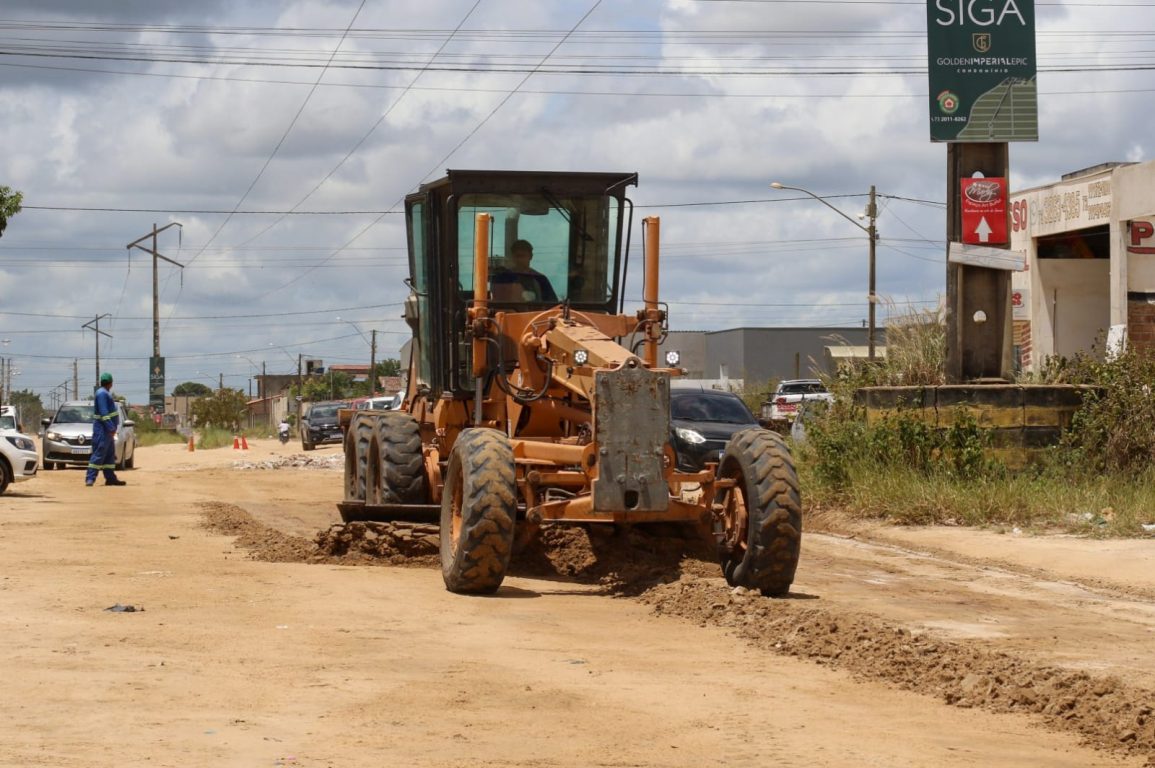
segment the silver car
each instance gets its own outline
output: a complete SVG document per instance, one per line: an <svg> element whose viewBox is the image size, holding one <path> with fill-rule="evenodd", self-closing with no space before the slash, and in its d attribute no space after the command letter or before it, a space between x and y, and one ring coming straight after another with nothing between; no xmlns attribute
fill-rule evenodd
<svg viewBox="0 0 1155 768"><path fill-rule="evenodd" d="M54 417L43 419L44 435L42 442L42 466L46 471L70 465L87 466L91 457L94 401L70 401L61 405ZM124 406L117 402L120 424L116 434L115 465L118 470L134 468L136 442L134 422L128 419Z"/></svg>

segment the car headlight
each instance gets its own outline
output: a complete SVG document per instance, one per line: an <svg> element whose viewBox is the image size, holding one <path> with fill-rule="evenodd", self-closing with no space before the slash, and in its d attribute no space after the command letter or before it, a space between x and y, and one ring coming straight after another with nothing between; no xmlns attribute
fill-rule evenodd
<svg viewBox="0 0 1155 768"><path fill-rule="evenodd" d="M678 428L675 430L677 436L684 441L690 444L695 445L701 444L706 442L706 438L695 430L687 428Z"/></svg>
<svg viewBox="0 0 1155 768"><path fill-rule="evenodd" d="M63 436L57 432L50 431L46 433L46 438L50 440L58 441L63 439Z"/></svg>
<svg viewBox="0 0 1155 768"><path fill-rule="evenodd" d="M17 449L25 451L33 451L35 448L34 444L30 439L20 436L6 436L7 440L17 448Z"/></svg>

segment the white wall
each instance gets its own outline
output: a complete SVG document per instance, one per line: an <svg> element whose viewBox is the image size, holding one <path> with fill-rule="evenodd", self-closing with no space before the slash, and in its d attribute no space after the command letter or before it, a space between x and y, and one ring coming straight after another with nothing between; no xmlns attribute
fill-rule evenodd
<svg viewBox="0 0 1155 768"><path fill-rule="evenodd" d="M1040 362L1050 355L1071 356L1077 352L1090 352L1098 337L1104 334L1110 323L1110 261L1105 259L1037 259L1039 290L1031 298L1036 309L1034 349L1035 359Z"/></svg>

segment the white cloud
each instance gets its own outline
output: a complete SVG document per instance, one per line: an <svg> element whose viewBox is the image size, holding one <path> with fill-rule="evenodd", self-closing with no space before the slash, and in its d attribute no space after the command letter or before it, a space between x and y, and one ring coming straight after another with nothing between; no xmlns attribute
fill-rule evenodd
<svg viewBox="0 0 1155 768"><path fill-rule="evenodd" d="M666 256L661 283L677 329L763 324L856 324L865 316L866 235L818 202L768 188L775 180L822 195L853 219L872 184L880 193L878 291L897 300L936 301L943 286L943 210L921 202L945 200L945 148L928 142L925 75L702 74L703 68L774 71L800 66L837 71L925 66L925 12L921 6L670 2L604 2L548 62L614 69L603 75L538 73L495 111L525 73L330 69L241 209L288 211L330 174L302 210L383 211L447 167L638 171L642 185L631 193L641 215L661 215ZM113 47L130 42L143 58L194 54L206 45L234 63L195 64L7 57L1 83L0 182L24 191L27 210L13 219L0 243L0 300L3 310L59 316L0 315L8 353L20 361L22 384L45 392L70 374L72 357L91 358L94 338L79 326L101 312L116 315L101 352L117 370L119 390L138 403L146 398L144 362L151 351L151 262L143 252L126 253L125 244L173 220L185 226L161 234L160 251L189 267L161 267L162 342L171 383L206 372L241 387L253 368L238 352L278 373L291 367L298 351L339 360L363 359L366 343L347 324L382 330L383 354L395 354L404 338L399 306L309 316L284 313L399 303L405 295L402 217L367 214L334 216L235 215L227 221L299 110L319 69L241 65L262 56L299 56L323 64L359 5L351 0L239 3L128 2L94 12L91 2L28 0L5 7L9 18L204 25L211 31L182 35L126 27L99 35L72 29L60 36ZM444 44L437 66L535 66L593 4L484 0L452 41L445 40L473 6L473 0L368 3L334 62L419 66ZM1043 73L1039 143L1012 146L1012 185L1049 183L1064 172L1106 161L1149 159L1147 71ZM1153 9L1038 8L1039 51L1044 67L1144 65L1143 42L1115 33L1152 28ZM640 264L634 262L628 295L640 293ZM43 210L57 208L149 209L143 212ZM273 30L326 30L312 36L261 33ZM704 207L676 203L764 200ZM247 314L271 317L206 319Z"/></svg>

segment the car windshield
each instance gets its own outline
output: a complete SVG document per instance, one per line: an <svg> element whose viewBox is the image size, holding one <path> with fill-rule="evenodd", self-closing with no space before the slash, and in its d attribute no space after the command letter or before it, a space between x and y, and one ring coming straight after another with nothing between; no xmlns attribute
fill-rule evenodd
<svg viewBox="0 0 1155 768"><path fill-rule="evenodd" d="M309 413L310 420L315 420L335 417L340 406L333 403L333 405L326 405L314 406Z"/></svg>
<svg viewBox="0 0 1155 768"><path fill-rule="evenodd" d="M743 424L755 424L755 420L741 400L724 396L695 393L691 395L674 396L671 405L671 418L689 421Z"/></svg>
<svg viewBox="0 0 1155 768"><path fill-rule="evenodd" d="M786 382L779 386L778 393L784 395L807 394L812 394L823 393L827 391L825 387L819 382Z"/></svg>
<svg viewBox="0 0 1155 768"><path fill-rule="evenodd" d="M54 420L55 423L78 423L91 422L94 414L94 406L91 404L77 405L64 406L58 411Z"/></svg>
<svg viewBox="0 0 1155 768"><path fill-rule="evenodd" d="M9 415L0 416L0 429L13 430L16 428L15 418Z"/></svg>

